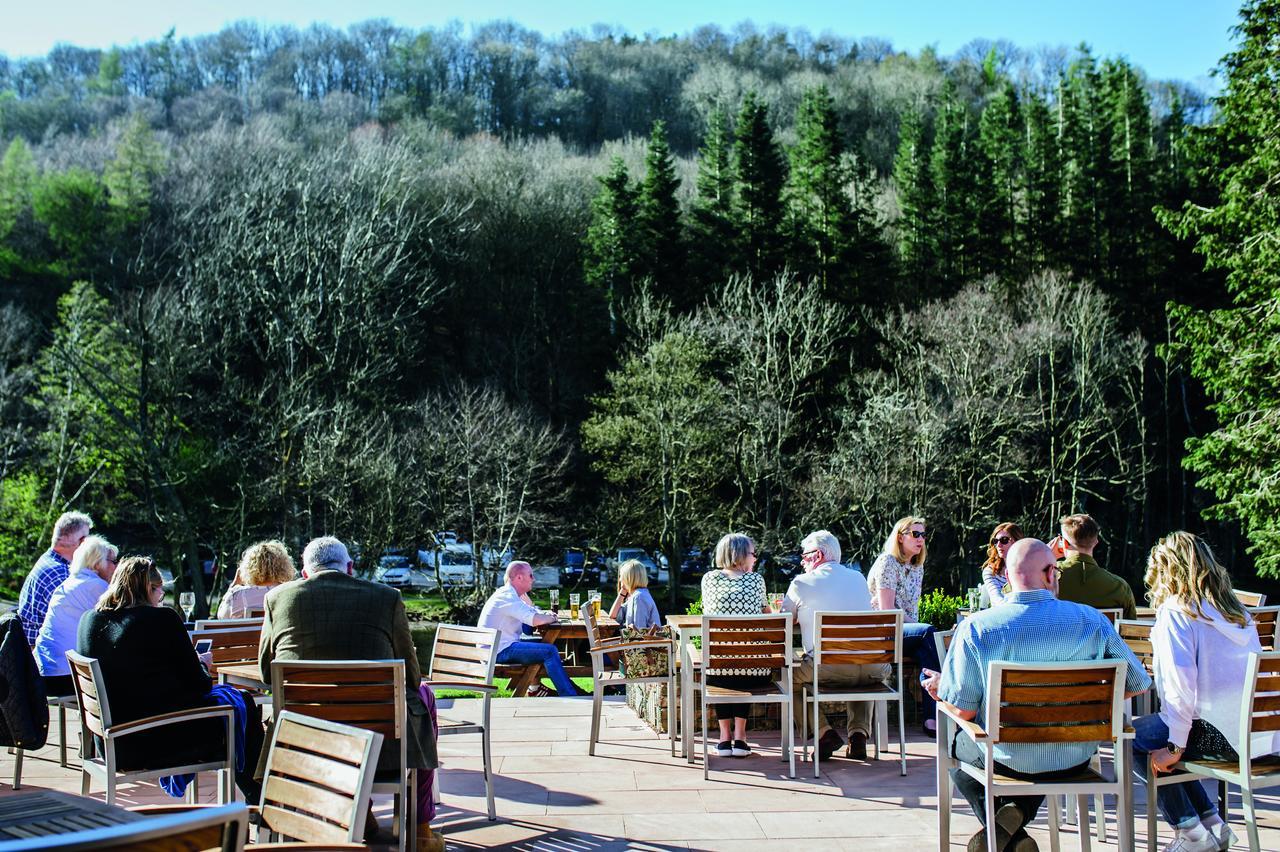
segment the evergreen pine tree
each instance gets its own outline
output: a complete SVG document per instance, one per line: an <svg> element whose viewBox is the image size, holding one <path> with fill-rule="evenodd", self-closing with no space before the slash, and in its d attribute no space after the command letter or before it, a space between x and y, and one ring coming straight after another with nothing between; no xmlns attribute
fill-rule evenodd
<svg viewBox="0 0 1280 852"><path fill-rule="evenodd" d="M675 173L674 159L668 146L664 121L654 121L646 157L646 174L639 188L636 212L638 246L641 275L652 277L658 294L678 307L687 307L685 301L689 295L684 279L685 253L683 241L680 206L676 194L681 182Z"/></svg>
<svg viewBox="0 0 1280 852"><path fill-rule="evenodd" d="M10 142L0 163L0 242L8 236L22 211L30 206L33 192L38 180L38 172L30 148L21 136L17 136Z"/></svg>
<svg viewBox="0 0 1280 852"><path fill-rule="evenodd" d="M1153 259L1155 221L1151 211L1155 202L1154 187L1155 164L1149 102L1145 87L1135 70L1124 60L1109 60L1104 64L1101 76L1101 105L1108 144L1103 220L1106 245L1105 274L1124 295L1123 302L1140 309L1150 287Z"/></svg>
<svg viewBox="0 0 1280 852"><path fill-rule="evenodd" d="M980 119L977 146L982 177L975 183L979 191L978 200L979 274L998 274L1009 280L1021 280L1026 271L1019 255L1021 244L1019 232L1018 187L1021 176L1023 146L1017 94L1010 82L1006 81L987 102Z"/></svg>
<svg viewBox="0 0 1280 852"><path fill-rule="evenodd" d="M929 153L923 121L917 111L909 110L902 117L899 133L899 142L893 172L900 214L897 224L897 244L899 260L909 288L921 297L932 296L933 280L937 263L937 243L935 231L933 190L929 168Z"/></svg>
<svg viewBox="0 0 1280 852"><path fill-rule="evenodd" d="M1056 115L1061 194L1061 217L1064 239L1062 257L1078 276L1093 279L1098 278L1104 253L1101 188L1104 173L1107 144L1103 136L1097 100L1099 84L1096 64L1087 46L1081 45L1079 56L1060 79Z"/></svg>
<svg viewBox="0 0 1280 852"><path fill-rule="evenodd" d="M848 267L853 212L848 191L850 176L843 160L844 148L832 99L825 85L805 92L797 110L796 125L797 143L790 153L791 165L788 192L790 219L793 224L796 250L789 265L801 274L813 277L827 296L847 301L852 294L845 292L851 271Z"/></svg>
<svg viewBox="0 0 1280 852"><path fill-rule="evenodd" d="M104 169L103 182L108 192L108 203L114 214L117 226L123 230L136 226L144 220L148 214L152 191L152 183L162 171L164 159L163 151L155 138L145 117L137 112L121 137L115 156Z"/></svg>
<svg viewBox="0 0 1280 852"><path fill-rule="evenodd" d="M732 146L726 113L717 107L709 116L708 127L699 152L696 196L692 206L689 247L692 276L697 285L697 292L691 294L691 301L697 302L705 292L726 282L738 255L736 246L737 234L734 224L734 171L732 165Z"/></svg>
<svg viewBox="0 0 1280 852"><path fill-rule="evenodd" d="M954 291L977 272L974 256L977 239L977 225L974 213L974 165L970 154L969 119L965 105L958 100L953 82L944 82L943 95L936 114L934 140L930 155L930 175L935 197L935 216L939 278L943 294Z"/></svg>
<svg viewBox="0 0 1280 852"><path fill-rule="evenodd" d="M1023 182L1023 196L1025 200L1025 243L1024 254L1028 264L1041 267L1057 265L1060 255L1060 172L1057 143L1048 104L1043 95L1031 91L1024 99L1023 120L1025 127L1025 140Z"/></svg>
<svg viewBox="0 0 1280 852"><path fill-rule="evenodd" d="M737 181L734 223L739 236L746 270L759 281L771 276L781 268L783 257L781 242L784 207L782 196L785 180L785 164L768 122L768 107L760 102L753 91L746 94L737 122L737 136L734 147L734 162Z"/></svg>
<svg viewBox="0 0 1280 852"><path fill-rule="evenodd" d="M611 335L617 335L619 306L632 293L637 265L637 189L632 185L624 160L614 156L608 174L598 179L602 187L592 203L592 219L584 241L584 271L586 280L604 291L609 313Z"/></svg>

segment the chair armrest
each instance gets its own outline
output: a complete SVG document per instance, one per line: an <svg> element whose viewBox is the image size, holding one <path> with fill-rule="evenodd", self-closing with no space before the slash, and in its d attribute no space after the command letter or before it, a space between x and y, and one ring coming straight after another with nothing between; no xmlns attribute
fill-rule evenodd
<svg viewBox="0 0 1280 852"><path fill-rule="evenodd" d="M648 640L646 641L622 642L602 643L590 648L591 653L605 653L621 649L627 649L653 647L664 648L670 650L672 644L670 640Z"/></svg>
<svg viewBox="0 0 1280 852"><path fill-rule="evenodd" d="M496 693L500 689L496 686L488 684L480 684L469 682L459 681L433 680L423 679L420 684L432 687L440 687L455 688L460 690L482 692L491 692Z"/></svg>
<svg viewBox="0 0 1280 852"><path fill-rule="evenodd" d="M224 806L211 803L184 803L173 804L158 804L130 806L126 809L130 812L148 816L161 816L175 814L188 813L193 811Z"/></svg>
<svg viewBox="0 0 1280 852"><path fill-rule="evenodd" d="M196 708L152 716L112 726L105 732L109 736L117 736L194 720L225 718L229 721L233 720L234 709L230 706L220 705L215 707Z"/></svg>
<svg viewBox="0 0 1280 852"><path fill-rule="evenodd" d="M947 706L940 702L937 702L937 709L949 718L963 731L976 741L989 737L982 727L971 721L963 719L950 710Z"/></svg>
<svg viewBox="0 0 1280 852"><path fill-rule="evenodd" d="M339 852L339 850L361 850L365 852L371 847L360 843L317 843L295 842L283 842L269 843L256 843L246 846L245 850L277 850L293 852Z"/></svg>

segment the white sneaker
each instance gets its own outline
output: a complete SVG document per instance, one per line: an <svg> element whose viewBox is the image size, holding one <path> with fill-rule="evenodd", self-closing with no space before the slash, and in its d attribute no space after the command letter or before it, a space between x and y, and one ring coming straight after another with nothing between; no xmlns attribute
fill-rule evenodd
<svg viewBox="0 0 1280 852"><path fill-rule="evenodd" d="M718 757L729 757L733 756L732 741L723 741L717 745L715 750Z"/></svg>
<svg viewBox="0 0 1280 852"><path fill-rule="evenodd" d="M1238 840L1237 836L1226 822L1223 822L1208 829L1211 836L1216 840L1219 852L1227 852Z"/></svg>
<svg viewBox="0 0 1280 852"><path fill-rule="evenodd" d="M1165 848L1165 852L1218 852L1219 847L1217 838L1209 831L1202 829L1204 835L1198 840L1192 839L1187 834L1180 832L1176 838Z"/></svg>

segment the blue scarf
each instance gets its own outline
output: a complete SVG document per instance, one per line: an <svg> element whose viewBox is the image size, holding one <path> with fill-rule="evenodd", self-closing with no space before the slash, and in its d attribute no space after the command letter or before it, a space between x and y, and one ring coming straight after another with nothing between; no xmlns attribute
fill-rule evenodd
<svg viewBox="0 0 1280 852"><path fill-rule="evenodd" d="M243 697L239 690L227 685L214 685L206 697L214 704L234 707L234 724L236 771L243 771L245 762L245 740L247 728L247 708ZM181 798L185 795L186 788L194 778L194 774L186 774L161 777L159 781L161 787L172 797Z"/></svg>

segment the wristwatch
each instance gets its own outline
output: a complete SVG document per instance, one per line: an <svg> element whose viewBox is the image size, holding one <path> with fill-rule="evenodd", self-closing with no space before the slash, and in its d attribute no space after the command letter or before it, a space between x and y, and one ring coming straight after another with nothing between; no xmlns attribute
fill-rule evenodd
<svg viewBox="0 0 1280 852"><path fill-rule="evenodd" d="M1183 751L1183 747L1177 746L1171 742L1167 742L1166 748L1170 753L1172 755L1176 757Z"/></svg>

